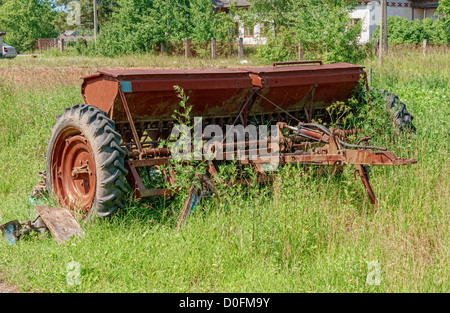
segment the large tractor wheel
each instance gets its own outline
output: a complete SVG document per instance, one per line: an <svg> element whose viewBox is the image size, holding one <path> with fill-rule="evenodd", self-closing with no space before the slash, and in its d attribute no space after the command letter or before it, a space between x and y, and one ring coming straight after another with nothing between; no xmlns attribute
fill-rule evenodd
<svg viewBox="0 0 450 313"><path fill-rule="evenodd" d="M47 186L48 191L54 195L61 205L81 214L81 218L91 220L97 216L102 217L108 216L118 208L122 206L122 197L127 190L125 183L125 176L127 172L124 166L125 151L120 147L121 136L114 129L114 122L108 118L104 112L93 106L87 105L76 105L69 109L65 109L62 116L58 117L50 138L46 158Z"/></svg>

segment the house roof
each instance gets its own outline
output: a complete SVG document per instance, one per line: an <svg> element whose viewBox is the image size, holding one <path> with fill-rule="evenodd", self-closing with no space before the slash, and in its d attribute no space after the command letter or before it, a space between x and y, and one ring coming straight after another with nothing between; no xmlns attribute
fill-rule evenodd
<svg viewBox="0 0 450 313"><path fill-rule="evenodd" d="M231 3L234 2L236 3L236 7L243 7L252 5L247 1L243 0L212 0L212 2L213 6L217 8L221 8L230 6Z"/></svg>
<svg viewBox="0 0 450 313"><path fill-rule="evenodd" d="M411 2L413 8L437 8L439 3L438 2L440 1L432 0L409 0L409 2Z"/></svg>

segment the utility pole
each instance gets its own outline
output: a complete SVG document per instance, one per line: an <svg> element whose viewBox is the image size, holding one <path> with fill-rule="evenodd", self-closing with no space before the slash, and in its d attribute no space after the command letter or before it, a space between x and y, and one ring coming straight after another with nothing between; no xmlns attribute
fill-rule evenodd
<svg viewBox="0 0 450 313"><path fill-rule="evenodd" d="M94 40L96 43L97 37L98 28L97 23L97 5L96 0L93 0L93 8L94 24Z"/></svg>
<svg viewBox="0 0 450 313"><path fill-rule="evenodd" d="M383 33L384 33L383 43L384 41L384 53L387 54L388 50L388 39L387 22L387 0L383 0L383 6L384 13L383 15L384 19L383 23L384 27Z"/></svg>
<svg viewBox="0 0 450 313"><path fill-rule="evenodd" d="M379 47L379 65L383 64L382 63L382 56L384 52L387 52L388 45L387 44L387 5L386 0L380 0L380 26Z"/></svg>

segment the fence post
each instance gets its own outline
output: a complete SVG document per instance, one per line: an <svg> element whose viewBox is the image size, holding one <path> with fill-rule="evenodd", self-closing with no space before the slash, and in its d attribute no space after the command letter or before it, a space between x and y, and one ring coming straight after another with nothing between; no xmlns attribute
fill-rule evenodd
<svg viewBox="0 0 450 313"><path fill-rule="evenodd" d="M239 58L243 58L243 39L241 36L239 39L239 45L238 49L239 53L238 54Z"/></svg>
<svg viewBox="0 0 450 313"><path fill-rule="evenodd" d="M423 56L426 57L426 53L428 40L426 39L424 39L423 42Z"/></svg>
<svg viewBox="0 0 450 313"><path fill-rule="evenodd" d="M368 79L368 85L370 86L372 82L372 68L369 68Z"/></svg>
<svg viewBox="0 0 450 313"><path fill-rule="evenodd" d="M185 58L189 58L190 56L190 41L188 37L186 37L185 40Z"/></svg>
<svg viewBox="0 0 450 313"><path fill-rule="evenodd" d="M60 50L63 54L64 50L64 40L62 37L60 40Z"/></svg>
<svg viewBox="0 0 450 313"><path fill-rule="evenodd" d="M216 59L216 40L213 36L213 38L211 38L211 55L212 59Z"/></svg>
<svg viewBox="0 0 450 313"><path fill-rule="evenodd" d="M298 49L298 57L300 61L303 60L304 54L301 43L301 40L299 40Z"/></svg>

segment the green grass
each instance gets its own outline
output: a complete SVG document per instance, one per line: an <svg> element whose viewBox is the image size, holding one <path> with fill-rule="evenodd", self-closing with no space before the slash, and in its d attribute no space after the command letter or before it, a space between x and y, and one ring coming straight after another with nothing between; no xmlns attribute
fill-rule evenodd
<svg viewBox="0 0 450 313"><path fill-rule="evenodd" d="M60 246L49 236L43 239L29 238L13 246L0 242L0 271L5 279L22 291L69 292L449 292L450 261L449 149L450 96L450 62L447 50L437 49L424 59L420 51L393 51L380 68L376 58L366 60L363 65L373 68L373 86L398 94L414 117L414 123L418 130L414 135L397 137L381 132L373 144L386 146L398 156L418 159L418 164L401 167L371 167L370 172L372 185L379 201L378 209L372 209L361 182L353 179L353 168L347 166L342 175L331 176L295 166L282 168L273 185L227 188L219 186L225 196L204 200L179 233L175 232L176 219L181 207L177 201L155 199L141 203L125 198L127 208L108 220L83 225L86 238ZM15 77L0 81L0 174L0 224L16 218L22 221L34 218L37 214L27 198L38 179L36 172L44 170L46 143L56 113L61 114L62 109L81 102L77 67L86 63L86 72L95 72L98 67L145 66L146 56L92 59L46 56L39 58L0 64L0 70L14 69ZM80 262L81 285L67 285L67 264L72 261ZM381 285L366 285L370 261L378 261L381 272ZM51 69L52 76L46 76L40 72L31 78L26 76L38 67ZM182 59L162 58L160 64L165 64ZM191 65L210 64L204 60L193 60Z"/></svg>

